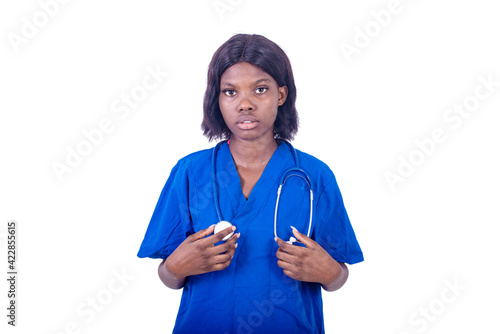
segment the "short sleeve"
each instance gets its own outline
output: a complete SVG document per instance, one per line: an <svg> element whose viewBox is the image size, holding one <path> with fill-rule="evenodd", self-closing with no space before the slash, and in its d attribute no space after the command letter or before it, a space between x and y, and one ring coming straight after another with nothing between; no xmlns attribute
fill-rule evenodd
<svg viewBox="0 0 500 334"><path fill-rule="evenodd" d="M314 239L337 261L352 264L364 261L363 254L359 245L345 208L341 194L334 175L333 174L329 182L328 182L319 196L316 211L316 218L317 222L314 231Z"/></svg>
<svg viewBox="0 0 500 334"><path fill-rule="evenodd" d="M154 211L137 256L141 258L147 257L154 258L166 258L185 240L187 236L193 233L192 225L189 212L188 200L189 184L189 179L186 164L180 161L172 170L170 175L162 191Z"/></svg>

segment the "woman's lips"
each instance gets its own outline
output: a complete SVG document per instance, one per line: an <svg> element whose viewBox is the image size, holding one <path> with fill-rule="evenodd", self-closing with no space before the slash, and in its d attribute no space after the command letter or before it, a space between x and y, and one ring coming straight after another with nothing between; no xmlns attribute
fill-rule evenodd
<svg viewBox="0 0 500 334"><path fill-rule="evenodd" d="M242 116L237 120L236 125L239 129L244 130L249 130L253 129L258 126L258 120L253 117L249 116Z"/></svg>

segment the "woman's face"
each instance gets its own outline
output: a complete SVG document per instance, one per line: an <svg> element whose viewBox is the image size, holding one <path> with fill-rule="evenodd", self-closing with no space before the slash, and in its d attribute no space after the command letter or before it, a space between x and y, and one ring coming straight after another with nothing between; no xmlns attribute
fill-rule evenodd
<svg viewBox="0 0 500 334"><path fill-rule="evenodd" d="M277 83L269 74L257 67L247 62L242 62L234 65L228 68L221 77L220 84L219 106L224 120L232 134L231 138L246 140L258 140L274 138L274 133L273 129L279 106L285 102L287 95L287 86L279 87Z"/></svg>

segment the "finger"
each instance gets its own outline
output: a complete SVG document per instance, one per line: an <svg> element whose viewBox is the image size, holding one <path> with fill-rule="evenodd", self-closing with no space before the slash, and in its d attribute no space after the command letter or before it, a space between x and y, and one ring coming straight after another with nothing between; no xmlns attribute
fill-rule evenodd
<svg viewBox="0 0 500 334"><path fill-rule="evenodd" d="M299 249L304 247L295 246L284 241L278 237L275 237L275 241L276 241L278 245L281 250L291 254L296 254Z"/></svg>
<svg viewBox="0 0 500 334"><path fill-rule="evenodd" d="M224 254L220 254L213 257L212 271L222 270L228 267L233 259L237 244L233 248L226 253Z"/></svg>
<svg viewBox="0 0 500 334"><path fill-rule="evenodd" d="M240 235L240 233L236 234L224 243L219 244L215 246L211 247L210 252L211 255L214 255L224 253L232 249L237 247L237 243L236 243Z"/></svg>
<svg viewBox="0 0 500 334"><path fill-rule="evenodd" d="M298 281L300 280L298 275L294 272L289 270L283 270L283 273L289 277Z"/></svg>
<svg viewBox="0 0 500 334"><path fill-rule="evenodd" d="M278 249L277 253L276 251L276 256L278 259L288 263L295 263L297 256L286 252L280 249Z"/></svg>
<svg viewBox="0 0 500 334"><path fill-rule="evenodd" d="M298 269L292 264L281 260L278 260L277 265L284 270L286 270L294 272Z"/></svg>
<svg viewBox="0 0 500 334"><path fill-rule="evenodd" d="M207 245L213 245L219 242L220 241L227 235L233 231L234 231L233 228L236 229L236 227L235 226L231 226L221 231L216 234L213 234L209 236L203 240ZM215 228L211 228L211 232L213 232Z"/></svg>
<svg viewBox="0 0 500 334"><path fill-rule="evenodd" d="M211 234L212 234L215 227L215 223L207 228L199 231L191 235L191 237L193 240L194 241L202 239Z"/></svg>
<svg viewBox="0 0 500 334"><path fill-rule="evenodd" d="M299 241L304 244L307 248L311 248L318 244L313 240L305 235L299 232L295 227L291 226L293 233L295 237Z"/></svg>
<svg viewBox="0 0 500 334"><path fill-rule="evenodd" d="M212 266L211 270L209 271L220 271L225 269L230 265L231 261L231 260L221 263L218 263Z"/></svg>
<svg viewBox="0 0 500 334"><path fill-rule="evenodd" d="M234 247L233 247L225 253L216 255L213 258L213 263L216 264L220 263L224 263L231 260L233 257L235 253L236 248Z"/></svg>
<svg viewBox="0 0 500 334"><path fill-rule="evenodd" d="M276 243L277 243L280 248L285 245L287 245L287 243L283 241L283 240L278 237L275 237L274 239Z"/></svg>
<svg viewBox="0 0 500 334"><path fill-rule="evenodd" d="M236 238L237 239L239 238L241 233L234 233L226 242L231 240L232 239Z"/></svg>
<svg viewBox="0 0 500 334"><path fill-rule="evenodd" d="M208 238L207 237L207 241L209 238L212 243L213 240L213 244L214 244L220 241L221 241L228 235L236 230L236 228L235 226L231 226L227 228L222 230L219 232Z"/></svg>

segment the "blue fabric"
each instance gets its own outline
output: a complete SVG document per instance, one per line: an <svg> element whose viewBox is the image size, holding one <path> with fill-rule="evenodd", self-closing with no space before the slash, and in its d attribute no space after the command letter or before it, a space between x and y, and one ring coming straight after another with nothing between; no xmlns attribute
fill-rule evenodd
<svg viewBox="0 0 500 334"><path fill-rule="evenodd" d="M279 145L247 200L243 197L240 181L228 146L226 142L220 146L216 162L220 204L223 219L231 222L241 234L233 260L226 270L187 277L173 333L324 333L323 310L320 284L296 281L286 276L278 266L275 254L278 248L274 240L274 212L277 190L282 173L294 165L293 156L285 142ZM203 150L187 156L177 163L164 187L139 251L138 257L167 258L187 236L218 222L213 196L213 185L211 165L212 150ZM363 261L363 256L346 212L334 175L327 165L310 155L297 151L301 166L311 177L315 209L311 237L330 253L335 260L351 264ZM307 186L300 178L292 177L285 184L279 206L278 221L278 236L286 241L291 235L290 224L306 235L309 222L309 199Z"/></svg>

